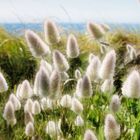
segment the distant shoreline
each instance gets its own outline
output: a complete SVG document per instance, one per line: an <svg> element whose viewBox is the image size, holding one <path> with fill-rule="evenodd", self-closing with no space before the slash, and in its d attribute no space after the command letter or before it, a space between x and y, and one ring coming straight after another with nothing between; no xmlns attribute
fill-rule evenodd
<svg viewBox="0 0 140 140"><path fill-rule="evenodd" d="M0 23L0 27L1 27L7 30L8 32L16 34L23 34L25 30L29 29L39 32L43 30L43 24L39 23ZM118 29L122 30L136 32L140 32L140 24L136 23L107 23L111 28L113 30L117 30L115 29L120 30ZM67 32L72 31L82 33L86 31L86 23L58 23L59 26Z"/></svg>

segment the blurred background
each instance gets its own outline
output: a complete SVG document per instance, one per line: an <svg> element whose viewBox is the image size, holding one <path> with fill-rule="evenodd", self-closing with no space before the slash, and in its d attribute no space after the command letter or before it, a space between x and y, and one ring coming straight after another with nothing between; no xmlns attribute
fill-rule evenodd
<svg viewBox="0 0 140 140"><path fill-rule="evenodd" d="M42 29L42 25L43 21L47 18L50 18L54 20L60 24L66 29L70 30L72 29L77 31L82 32L85 30L85 23L88 21L92 21L104 23L107 23L114 28L120 27L125 29L128 30L136 31L140 31L140 16L139 18L140 12L140 4L139 0L84 0L31 0L0 0L0 26L4 27L5 28L10 32L15 33L22 33L25 29L29 28L37 31L41 31Z"/></svg>

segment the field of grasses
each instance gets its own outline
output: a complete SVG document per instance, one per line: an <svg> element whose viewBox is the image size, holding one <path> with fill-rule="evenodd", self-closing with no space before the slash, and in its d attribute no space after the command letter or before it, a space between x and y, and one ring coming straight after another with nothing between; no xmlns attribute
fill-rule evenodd
<svg viewBox="0 0 140 140"><path fill-rule="evenodd" d="M44 23L44 33L36 33L30 30L25 31L25 36L18 36L8 33L4 29L0 29L0 113L0 140L84 140L140 140L140 134L140 72L139 66L140 64L140 33L121 31L123 30L110 31L110 27L104 24L87 23L87 30L85 34L81 33L71 32L64 34L64 31L57 26L53 21L49 20Z"/></svg>

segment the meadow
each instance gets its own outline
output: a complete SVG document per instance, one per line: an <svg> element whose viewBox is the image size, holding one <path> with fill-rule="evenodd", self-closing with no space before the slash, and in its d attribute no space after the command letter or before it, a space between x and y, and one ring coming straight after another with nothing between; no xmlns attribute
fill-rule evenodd
<svg viewBox="0 0 140 140"><path fill-rule="evenodd" d="M44 24L44 31L40 33L29 30L26 30L24 36L19 36L9 33L1 28L0 31L0 113L0 140L84 140L139 140L140 138L140 76L139 71L140 57L140 34L137 32L132 32L121 30L113 30L112 32L108 25L89 22L85 33L79 33L72 31L64 34L64 30L53 21L47 20Z"/></svg>

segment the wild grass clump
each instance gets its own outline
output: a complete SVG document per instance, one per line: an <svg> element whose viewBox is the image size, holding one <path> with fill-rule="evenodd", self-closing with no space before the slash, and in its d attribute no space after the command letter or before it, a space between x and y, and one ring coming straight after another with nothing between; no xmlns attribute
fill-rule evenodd
<svg viewBox="0 0 140 140"><path fill-rule="evenodd" d="M10 87L12 88L16 85L21 81L25 79L29 79L33 78L37 64L37 63L34 57L32 57L32 56L23 39L24 38L17 37L13 35L8 34L5 30L0 29L0 67L3 72L4 72L7 79Z"/></svg>
<svg viewBox="0 0 140 140"><path fill-rule="evenodd" d="M116 33L109 32L109 27L106 25L94 23L88 23L87 35L82 35L72 34L67 37L61 37L57 25L51 21L45 22L44 39L32 31L26 31L25 36L31 54L26 52L25 45L26 44L19 42L24 46L25 52L17 47L17 51L12 52L13 48L9 51L9 46L7 52L4 53L14 54L9 60L16 57L19 61L15 64L21 64L21 55L28 59L28 63L31 64L31 58L34 63L34 67L28 66L29 69L34 68L32 72L33 77L31 81L23 74L15 83L14 81L17 77L12 81L13 87L16 83L16 88L9 89L10 95L6 93L9 87L6 79L6 75L0 75L0 94L1 92L0 103L0 138L7 140L12 139L16 139L21 140L25 139L40 140L86 140L113 140L122 139L120 140L132 139L136 140L140 139L139 127L140 115L140 100L139 102L140 94L139 90L140 84L140 76L138 66L139 54L137 50L139 42L136 38L135 40L120 34L115 37ZM35 67L37 62L39 63L38 67ZM11 67L16 66L12 62ZM4 51L6 47L2 47ZM27 69L25 64L23 67ZM132 70L128 70L131 66ZM20 69L22 73L24 69ZM33 74L35 70L37 74ZM28 76L31 73L27 73Z"/></svg>

